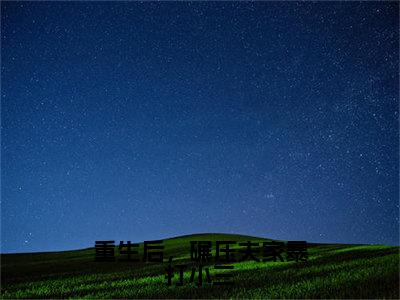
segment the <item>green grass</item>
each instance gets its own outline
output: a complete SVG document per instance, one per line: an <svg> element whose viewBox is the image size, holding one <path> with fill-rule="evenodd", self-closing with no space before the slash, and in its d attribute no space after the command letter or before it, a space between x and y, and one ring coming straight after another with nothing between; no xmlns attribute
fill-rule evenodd
<svg viewBox="0 0 400 300"><path fill-rule="evenodd" d="M257 262L249 261L232 263L235 267L232 271L234 283L234 287L216 286L205 283L201 288L189 283L190 269L186 268L184 285L180 287L174 286L179 274L175 275L172 286L167 286L165 277L167 264L117 262L94 262L95 253L93 248L73 251L46 253L16 254L1 254L1 298L8 298L381 298L399 299L399 247L377 245L313 244L308 247L309 258L308 262ZM243 242L250 240L260 242L266 240L261 238L235 235L217 234L204 234L179 237L164 240L164 257L174 256L173 264L190 262L190 240L211 240L215 249L215 240L232 240ZM213 270L211 263L210 269L211 277L222 270Z"/></svg>

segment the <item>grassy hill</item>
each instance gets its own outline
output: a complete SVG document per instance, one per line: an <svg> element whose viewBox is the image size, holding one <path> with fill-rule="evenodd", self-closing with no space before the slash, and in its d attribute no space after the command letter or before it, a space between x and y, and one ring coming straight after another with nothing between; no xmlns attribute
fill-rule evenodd
<svg viewBox="0 0 400 300"><path fill-rule="evenodd" d="M166 284L166 268L169 263L118 262L94 262L95 253L94 248L73 251L23 254L1 254L1 298L67 298L71 297L82 298L394 298L399 299L399 247L374 245L312 244L308 248L309 260L305 262L262 262L247 261L231 263L235 268L230 271L233 276L234 286L215 286L206 283L201 287L189 283L191 271L188 267L184 274L184 286L175 286L178 276L176 271L172 287ZM211 240L215 251L215 240L232 240L240 242L253 241L261 242L267 240L262 238L223 234L199 234L163 240L165 261L170 255L174 256L173 265L190 262L190 240ZM214 270L211 262L210 267L211 277L222 270Z"/></svg>

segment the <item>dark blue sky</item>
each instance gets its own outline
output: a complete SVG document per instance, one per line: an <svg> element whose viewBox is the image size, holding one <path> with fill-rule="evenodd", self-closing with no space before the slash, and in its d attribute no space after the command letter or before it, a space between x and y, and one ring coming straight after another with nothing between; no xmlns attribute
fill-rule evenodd
<svg viewBox="0 0 400 300"><path fill-rule="evenodd" d="M165 2L161 3L87 2L1 2L2 147L1 252L18 252L72 249L93 246L95 240L105 239L141 241L199 232L230 232L290 240L306 240L312 242L372 243L398 244L399 207L398 74L399 58L398 3L344 2L315 3L277 2L240 3L234 2Z"/></svg>

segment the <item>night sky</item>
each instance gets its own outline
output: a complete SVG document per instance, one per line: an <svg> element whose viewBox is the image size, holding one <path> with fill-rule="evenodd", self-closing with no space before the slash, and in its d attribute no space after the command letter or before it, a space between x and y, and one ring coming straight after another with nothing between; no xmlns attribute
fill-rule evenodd
<svg viewBox="0 0 400 300"><path fill-rule="evenodd" d="M1 240L2 252L50 251L90 247L100 239L141 241L202 232L238 233L288 240L305 240L310 242L371 243L398 244L399 208L398 72L399 60L398 3L354 2L303 3L289 2L165 2L159 3L121 2L36 2L1 2L2 143L1 148Z"/></svg>

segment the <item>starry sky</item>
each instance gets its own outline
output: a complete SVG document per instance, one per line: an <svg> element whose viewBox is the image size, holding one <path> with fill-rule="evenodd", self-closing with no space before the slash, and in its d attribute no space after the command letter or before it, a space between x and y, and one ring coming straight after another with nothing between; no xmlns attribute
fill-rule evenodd
<svg viewBox="0 0 400 300"><path fill-rule="evenodd" d="M302 3L292 2L95 2L2 2L1 7L1 124L2 128L1 159L1 252L52 251L90 247L102 239L141 241L202 232L239 233L278 239L322 242L398 244L399 208L398 72L399 60L399 3L355 2Z"/></svg>

